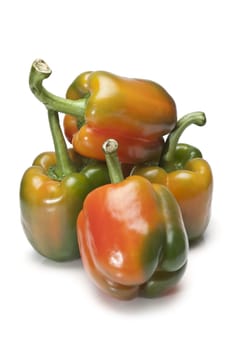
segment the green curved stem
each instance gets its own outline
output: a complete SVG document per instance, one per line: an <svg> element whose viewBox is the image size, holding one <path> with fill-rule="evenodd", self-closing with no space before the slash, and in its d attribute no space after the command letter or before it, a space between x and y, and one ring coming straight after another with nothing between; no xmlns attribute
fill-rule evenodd
<svg viewBox="0 0 234 350"><path fill-rule="evenodd" d="M175 127L169 135L166 141L162 155L160 163L163 161L164 162L169 162L173 160L178 142L180 137L184 131L189 125L194 124L200 126L201 126L205 125L206 121L206 117L204 113L202 112L194 112L188 114L184 116L179 120L178 121Z"/></svg>
<svg viewBox="0 0 234 350"><path fill-rule="evenodd" d="M117 183L121 182L124 178L121 166L118 157L117 153L118 147L118 143L116 140L112 139L107 139L109 140L105 141L102 147L105 154L106 161L110 178L111 179L111 183Z"/></svg>
<svg viewBox="0 0 234 350"><path fill-rule="evenodd" d="M30 73L29 80L29 85L31 90L36 97L49 109L55 110L55 111L73 115L79 118L79 123L83 123L84 119L85 112L87 100L88 99L84 98L76 100L72 100L64 98L59 97L51 93L44 88L42 84L44 79L48 78L51 75L52 71L49 67L46 62L40 59L38 59L33 62Z"/></svg>
<svg viewBox="0 0 234 350"><path fill-rule="evenodd" d="M59 180L75 171L75 170L69 157L66 145L61 128L60 128L58 112L50 109L48 111L48 117L52 136L56 155L56 165L54 169L52 169L49 175Z"/></svg>

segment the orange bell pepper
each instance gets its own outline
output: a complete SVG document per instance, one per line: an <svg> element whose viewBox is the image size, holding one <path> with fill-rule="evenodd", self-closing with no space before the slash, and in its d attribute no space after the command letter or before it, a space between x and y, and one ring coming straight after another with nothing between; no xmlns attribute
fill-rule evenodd
<svg viewBox="0 0 234 350"><path fill-rule="evenodd" d="M204 233L208 225L210 218L213 187L213 177L211 168L208 162L202 158L201 152L195 147L190 145L177 143L180 136L186 127L194 123L201 126L206 123L205 115L200 112L189 114L179 120L176 127L168 137L160 162L159 166L138 166L134 167L131 174L144 176L153 183L165 185L175 197L180 207L188 236L190 241L200 238Z"/></svg>
<svg viewBox="0 0 234 350"><path fill-rule="evenodd" d="M163 136L167 134L174 128L177 118L176 106L174 100L163 87L158 84L148 80L124 78L104 71L90 72L86 72L79 75L71 85L68 90L66 99L56 96L47 91L42 85L42 81L50 75L51 71L44 61L40 60L36 60L32 66L32 70L41 70L44 74L37 77L37 81L29 81L35 95L49 108L69 115L69 117L65 117L64 125L67 138L72 141L74 149L83 156L95 158L101 160L105 159L102 149L102 145L105 140L109 138L114 138L118 141L120 146L119 153L121 163L129 163L133 164L154 159L159 159L164 142ZM77 134L76 132L75 121L77 124Z"/></svg>
<svg viewBox="0 0 234 350"><path fill-rule="evenodd" d="M188 244L187 237L179 207L173 196L165 186L153 185L147 180L140 176L129 176L124 180L116 159L116 143L112 140L108 140L104 145L109 172L112 184L102 186L89 193L84 202L83 208L78 217L77 224L77 232L82 261L85 269L89 274L96 285L102 290L113 297L121 299L131 299L138 295L146 297L155 297L167 291L179 281L185 270L187 259Z"/></svg>

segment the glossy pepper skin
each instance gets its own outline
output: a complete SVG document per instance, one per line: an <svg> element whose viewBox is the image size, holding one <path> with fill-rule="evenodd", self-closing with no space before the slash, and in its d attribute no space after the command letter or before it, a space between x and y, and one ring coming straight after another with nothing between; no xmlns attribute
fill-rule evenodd
<svg viewBox="0 0 234 350"><path fill-rule="evenodd" d="M125 78L103 71L97 71L95 72L86 72L78 76L71 85L67 92L67 97L73 99L79 99L88 95L85 116L86 124L74 133L75 129L76 118L69 115L65 116L64 125L65 133L72 142L75 150L88 157L92 156L103 161L102 143L109 137L115 138L119 144L119 157L122 163L135 163L152 159L159 159L163 144L163 140L162 136L170 132L175 125L176 121L176 107L174 101L164 88L154 82L146 80Z"/></svg>
<svg viewBox="0 0 234 350"><path fill-rule="evenodd" d="M212 200L213 184L213 177L211 168L208 162L202 158L202 154L196 147L186 144L176 144L181 133L181 125L185 126L184 121L189 124L200 118L200 125L205 124L205 115L200 113L196 113L186 116L175 130L169 137L165 152L163 155L159 166L138 166L133 169L132 174L143 176L152 182L164 185L168 188L175 197L180 207L189 240L192 241L202 237L208 225L210 218ZM172 135L176 136L175 140Z"/></svg>
<svg viewBox="0 0 234 350"><path fill-rule="evenodd" d="M46 152L37 157L33 163L33 165L26 170L22 178L20 186L20 197L21 219L24 231L33 248L42 255L52 260L61 261L71 260L79 257L79 249L77 248L76 225L77 215L82 208L83 202L86 196L91 189L89 182L85 175L74 172L59 181L51 178L48 174L49 169L56 164L55 152Z"/></svg>
<svg viewBox="0 0 234 350"><path fill-rule="evenodd" d="M79 252L76 231L76 222L77 216L82 207L84 199L89 192L94 188L109 182L109 177L107 169L104 163L91 162L81 157L72 150L68 151L66 145L62 131L60 127L58 113L52 109L48 109L48 119L55 150L55 152L44 152L35 159L32 166L27 169L23 175L20 186L20 197L21 219L24 231L28 239L34 248L42 255L52 260L61 261L71 260L79 257ZM39 66L30 72L30 81L32 92L36 90L40 95L40 86L34 86L35 82L41 81L47 73L43 67Z"/></svg>
<svg viewBox="0 0 234 350"><path fill-rule="evenodd" d="M179 281L185 270L187 260L188 242L179 207L172 195L165 186L153 185L147 180L140 176L131 176L122 181L97 188L86 197L83 208L78 217L77 224L78 239L83 265L96 285L107 294L119 299L131 299L137 296L149 297L155 297L167 291Z"/></svg>
<svg viewBox="0 0 234 350"><path fill-rule="evenodd" d="M84 199L91 190L110 181L105 164L91 164L84 166L80 173L74 172L66 176L61 180L52 179L50 171L56 164L56 157L55 152L44 152L35 159L31 167L28 168L23 175L20 186L20 198L21 220L24 231L29 241L36 251L47 258L58 261L63 261L76 259L80 256L78 246L76 230L76 224L77 216L82 208ZM76 157L76 162L77 170L80 169L81 161L70 151L71 157Z"/></svg>
<svg viewBox="0 0 234 350"><path fill-rule="evenodd" d="M151 81L139 79L130 79L121 77L104 71L88 72L84 72L76 78L69 88L67 94L68 98L63 99L48 92L42 85L42 80L49 77L51 73L50 69L44 61L40 60L36 60L32 66L32 71L39 70L43 71L44 75L30 78L30 86L34 94L49 108L70 115L64 122L65 134L69 140L72 140L73 146L76 151L83 156L103 160L102 144L108 138L115 138L120 144L119 156L121 163L126 163L133 164L154 159L159 159L164 142L163 136L167 134L174 128L177 118L176 106L174 100L163 87ZM76 129L75 123L77 123L79 130L75 133Z"/></svg>

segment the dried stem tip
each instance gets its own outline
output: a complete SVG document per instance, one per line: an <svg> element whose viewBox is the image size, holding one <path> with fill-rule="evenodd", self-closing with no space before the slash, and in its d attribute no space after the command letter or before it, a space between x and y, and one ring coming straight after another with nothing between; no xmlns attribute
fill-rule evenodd
<svg viewBox="0 0 234 350"><path fill-rule="evenodd" d="M33 68L34 66L35 70L41 73L50 74L52 73L52 71L48 65L44 60L40 59L36 59L33 63Z"/></svg>
<svg viewBox="0 0 234 350"><path fill-rule="evenodd" d="M114 139L109 139L104 142L102 147L105 154L111 154L117 152L118 148L118 142Z"/></svg>

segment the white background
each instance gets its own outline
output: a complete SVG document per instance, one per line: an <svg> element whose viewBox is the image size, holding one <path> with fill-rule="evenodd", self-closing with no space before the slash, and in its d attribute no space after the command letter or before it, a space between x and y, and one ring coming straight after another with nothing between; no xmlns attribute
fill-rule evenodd
<svg viewBox="0 0 234 350"><path fill-rule="evenodd" d="M1 102L1 179L0 183L1 207L0 261L1 274L0 301L0 348L5 350L12 349L110 349L202 349L213 348L229 350L234 348L233 331L234 294L233 279L233 247L234 241L233 212L233 165L234 71L233 64L234 22L233 2L228 0L198 1L181 0L143 1L91 1L87 0L43 1L9 0L0 4L1 66L0 84ZM203 151L203 155L212 166L215 182L211 221L204 240L190 251L188 268L175 294L155 300L137 299L127 302L113 300L96 290L87 277L79 261L61 264L49 261L37 255L26 240L20 223L19 202L19 185L23 172L40 152L53 149L45 109L29 90L28 77L31 64L37 57L44 58L54 72L44 85L58 95L64 95L67 87L81 71L103 69L123 76L151 79L163 85L175 99L179 116L199 109L207 114L207 125L202 128L191 126L182 137L182 141L194 144Z"/></svg>

